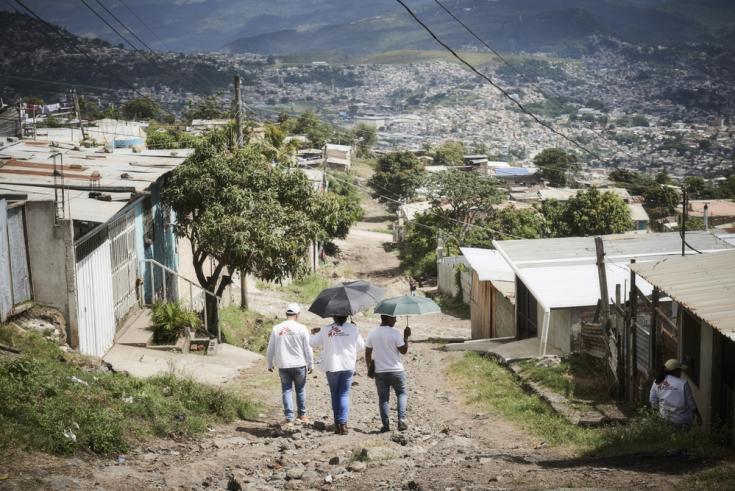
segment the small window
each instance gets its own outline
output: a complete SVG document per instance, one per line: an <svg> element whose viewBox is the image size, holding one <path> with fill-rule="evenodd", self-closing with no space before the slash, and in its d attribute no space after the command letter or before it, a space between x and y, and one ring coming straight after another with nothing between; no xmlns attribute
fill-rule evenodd
<svg viewBox="0 0 735 491"><path fill-rule="evenodd" d="M699 376L701 360L700 350L701 342L701 321L687 310L682 308L681 310L682 316L681 333L682 331L682 354L683 362L687 367L686 373L690 379L694 384L699 385Z"/></svg>

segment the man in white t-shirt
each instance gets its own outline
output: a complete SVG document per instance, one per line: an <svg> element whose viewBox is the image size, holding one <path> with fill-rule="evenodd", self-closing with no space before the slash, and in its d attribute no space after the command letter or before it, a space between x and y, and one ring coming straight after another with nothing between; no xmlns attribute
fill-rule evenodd
<svg viewBox="0 0 735 491"><path fill-rule="evenodd" d="M406 413L408 395L405 370L401 360L401 355L408 352L408 339L411 333L410 328L406 327L402 335L398 330L394 329L396 318L391 316L381 315L381 325L370 332L367 337L365 357L367 362L369 375L374 374L379 400L379 407L382 424L380 432L386 432L390 430L389 417L389 406L390 390L394 389L398 402L397 406L398 414L398 431L407 430Z"/></svg>
<svg viewBox="0 0 735 491"><path fill-rule="evenodd" d="M267 350L267 362L268 370L272 372L274 367L278 368L281 385L285 419L284 426L291 426L294 421L294 413L292 397L292 390L295 386L298 415L298 420L303 423L308 422L306 406L306 400L305 388L307 373L311 373L313 364L313 354L309 341L309 332L305 326L297 322L301 311L300 306L294 302L287 306L286 316L287 320L273 327L270 337Z"/></svg>
<svg viewBox="0 0 735 491"><path fill-rule="evenodd" d="M365 344L357 326L347 320L347 316L333 316L333 323L323 327L312 330L312 335L310 340L311 346L321 348L321 368L325 371L330 391L335 426L334 430L336 434L344 435L348 434L347 422L349 417L350 405L350 396L352 381L355 372L357 355L364 348Z"/></svg>

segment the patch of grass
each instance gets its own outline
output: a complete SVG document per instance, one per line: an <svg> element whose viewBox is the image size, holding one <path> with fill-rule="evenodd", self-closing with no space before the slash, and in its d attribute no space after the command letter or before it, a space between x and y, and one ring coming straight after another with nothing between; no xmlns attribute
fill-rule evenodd
<svg viewBox="0 0 735 491"><path fill-rule="evenodd" d="M544 360L528 360L521 363L521 372L523 376L571 399L582 399L597 402L613 402L612 391L616 383L604 361L585 353L575 353L563 358L561 363L547 367Z"/></svg>
<svg viewBox="0 0 735 491"><path fill-rule="evenodd" d="M125 452L136 441L151 437L172 437L191 436L205 430L208 425L254 416L258 410L251 402L229 392L170 375L139 380L124 374L95 371L89 368L95 363L84 357L65 353L38 335L6 325L0 327L0 340L22 351L20 356L0 356L0 448L17 448L66 455L82 450L105 455Z"/></svg>
<svg viewBox="0 0 735 491"><path fill-rule="evenodd" d="M735 489L735 462L731 461L729 462L720 462L709 468L689 475L686 480L687 484L686 489L710 489L731 490Z"/></svg>
<svg viewBox="0 0 735 491"><path fill-rule="evenodd" d="M328 280L319 274L311 274L295 281L289 285L278 288L290 294L294 301L305 303L311 303L321 291L329 286Z"/></svg>
<svg viewBox="0 0 735 491"><path fill-rule="evenodd" d="M265 353L273 325L276 323L276 319L270 318L256 312L248 310L243 310L238 307L233 305L221 310L220 315L221 331L225 342L237 346L259 353Z"/></svg>
<svg viewBox="0 0 735 491"><path fill-rule="evenodd" d="M440 307L443 313L449 315L465 320L470 319L471 317L471 313L470 306L464 303L461 298L437 294L431 297Z"/></svg>
<svg viewBox="0 0 735 491"><path fill-rule="evenodd" d="M496 362L475 353L470 353L450 365L448 372L451 379L460 387L469 402L485 411L497 413L534 436L552 445L569 446L581 456L606 456L633 453L655 453L673 450L686 450L711 455L720 455L724 452L712 435L697 429L685 430L675 430L663 420L647 411L632 419L628 424L598 428L584 428L573 425L553 411L551 407L538 397L524 392L510 373Z"/></svg>

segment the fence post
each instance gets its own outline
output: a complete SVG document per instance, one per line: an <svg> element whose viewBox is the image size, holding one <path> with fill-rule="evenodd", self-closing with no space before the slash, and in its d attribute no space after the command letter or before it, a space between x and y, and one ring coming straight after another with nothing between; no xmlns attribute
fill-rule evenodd
<svg viewBox="0 0 735 491"><path fill-rule="evenodd" d="M167 276L167 271L163 268L161 268L162 274L162 279L163 297L163 301L166 302L168 301L167 293L167 289L166 282L167 284L167 279L166 274Z"/></svg>

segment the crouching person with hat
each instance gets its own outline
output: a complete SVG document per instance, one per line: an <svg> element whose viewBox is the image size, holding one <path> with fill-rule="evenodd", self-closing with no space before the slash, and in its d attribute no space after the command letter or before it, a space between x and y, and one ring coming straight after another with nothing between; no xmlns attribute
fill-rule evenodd
<svg viewBox="0 0 735 491"><path fill-rule="evenodd" d="M283 426L292 426L294 422L294 410L292 396L292 392L295 387L296 394L297 418L300 423L308 423L306 403L306 395L305 386L308 373L312 373L313 359L313 353L309 341L309 333L306 327L298 322L301 310L299 305L293 302L287 306L286 315L287 319L283 322L274 326L270 336L267 351L267 362L268 370L272 372L276 367L280 377L285 420Z"/></svg>
<svg viewBox="0 0 735 491"><path fill-rule="evenodd" d="M690 427L695 420L699 424L703 423L691 390L687 381L682 377L682 373L687 367L675 359L669 359L659 371L650 390L649 399L652 408L657 411L662 418L679 427Z"/></svg>

